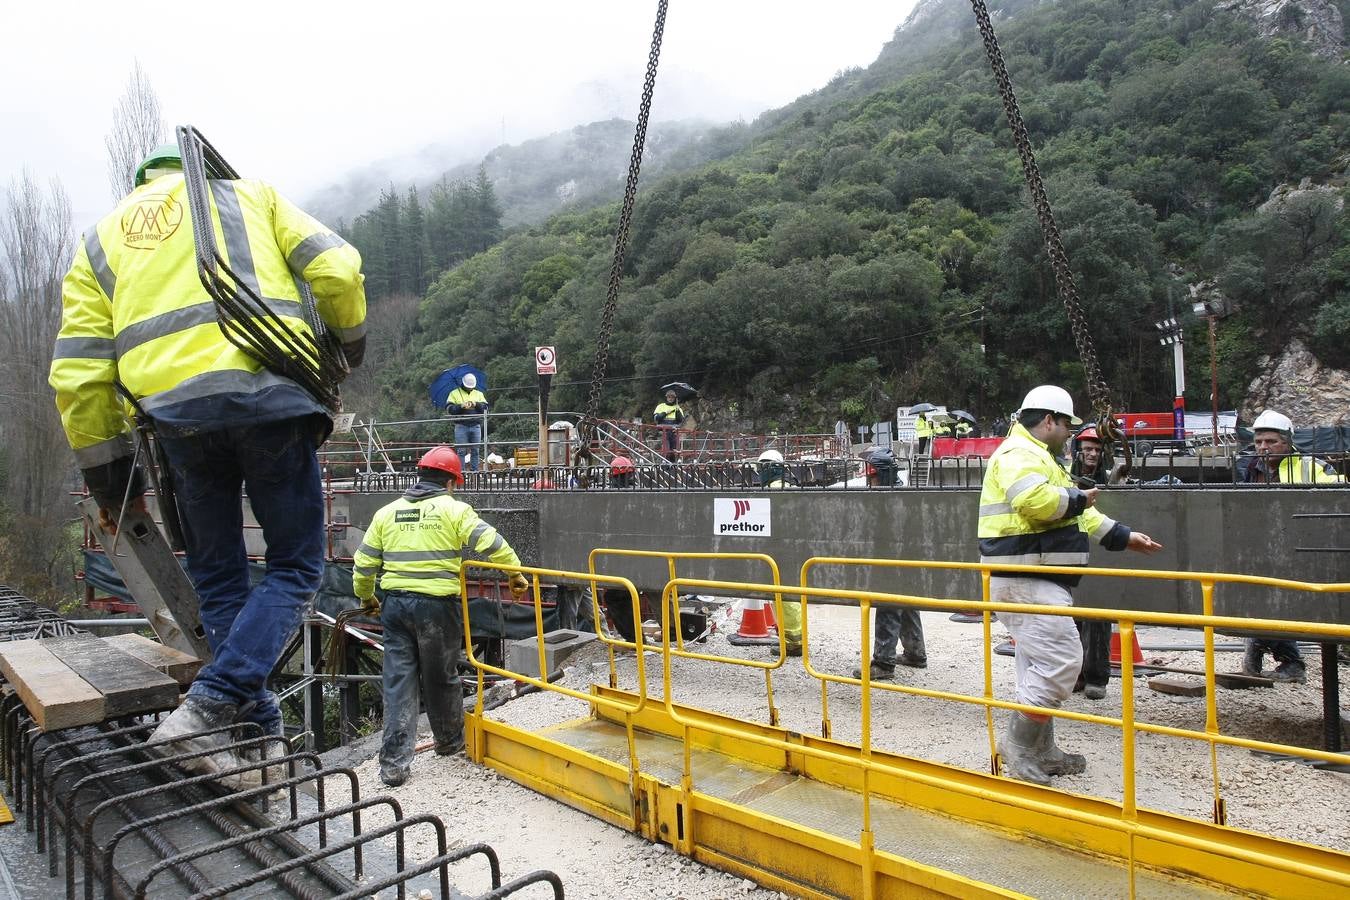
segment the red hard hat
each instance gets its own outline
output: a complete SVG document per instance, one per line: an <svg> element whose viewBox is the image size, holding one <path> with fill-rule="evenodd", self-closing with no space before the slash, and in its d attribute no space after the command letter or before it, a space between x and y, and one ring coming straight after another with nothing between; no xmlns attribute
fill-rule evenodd
<svg viewBox="0 0 1350 900"><path fill-rule="evenodd" d="M1077 434L1077 440L1091 440L1100 443L1102 442L1095 425L1088 425Z"/></svg>
<svg viewBox="0 0 1350 900"><path fill-rule="evenodd" d="M635 472L635 467L632 461L628 458L624 456L617 456L612 460L610 470L612 475L626 474Z"/></svg>
<svg viewBox="0 0 1350 900"><path fill-rule="evenodd" d="M456 484L462 485L464 481L461 459L456 451L448 445L441 445L430 450L420 459L418 464L419 468L431 469L448 473L453 476Z"/></svg>

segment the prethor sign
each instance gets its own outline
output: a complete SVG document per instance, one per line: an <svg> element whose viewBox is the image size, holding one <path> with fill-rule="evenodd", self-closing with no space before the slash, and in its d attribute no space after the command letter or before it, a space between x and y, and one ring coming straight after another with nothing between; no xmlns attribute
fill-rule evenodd
<svg viewBox="0 0 1350 900"><path fill-rule="evenodd" d="M771 500L767 498L746 499L714 498L713 535L718 536L742 536L771 537Z"/></svg>

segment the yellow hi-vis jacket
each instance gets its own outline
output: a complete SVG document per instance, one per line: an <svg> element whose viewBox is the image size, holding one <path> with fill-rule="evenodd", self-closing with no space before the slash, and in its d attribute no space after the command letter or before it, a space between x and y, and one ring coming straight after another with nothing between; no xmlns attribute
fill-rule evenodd
<svg viewBox="0 0 1350 900"><path fill-rule="evenodd" d="M358 598L365 600L374 596L376 574L383 570L379 583L384 590L403 590L439 597L458 596L463 549L486 555L492 562L519 566L520 560L516 553L491 525L481 520L470 505L455 499L446 489L420 481L400 498L377 511L361 545L354 555L353 590Z"/></svg>
<svg viewBox="0 0 1350 900"><path fill-rule="evenodd" d="M1090 535L1109 550L1125 550L1131 529L1109 518L1094 507L1088 509L1085 497L1045 445L1019 424L1013 425L1009 436L990 457L981 492L978 528L981 562L1032 565L1087 565ZM1076 576L1039 576L1071 586L1079 580Z"/></svg>
<svg viewBox="0 0 1350 900"><path fill-rule="evenodd" d="M482 391L476 388L470 390L461 386L456 388L449 393L447 400L447 410L452 418L469 422L480 421L482 413L486 411L488 405L485 396ZM473 405L473 412L468 411L463 408L465 404Z"/></svg>
<svg viewBox="0 0 1350 900"><path fill-rule="evenodd" d="M1259 456L1248 470L1246 480L1250 483L1282 483L1286 484L1309 483L1343 483L1344 479L1326 462L1306 455L1294 454L1280 460L1273 473L1269 472L1264 466L1264 461Z"/></svg>
<svg viewBox="0 0 1350 900"><path fill-rule="evenodd" d="M653 418L655 423L670 425L678 425L682 423L684 419L684 415L682 410L678 403L674 404L670 404L663 401L655 407Z"/></svg>
<svg viewBox="0 0 1350 900"><path fill-rule="evenodd" d="M136 189L84 235L63 285L63 317L49 375L69 443L81 468L100 466L131 455L129 431L113 380L120 380L158 424L190 431L216 430L241 422L260 423L324 410L295 383L269 371L227 341L217 324L216 307L199 280L183 174L170 172ZM212 214L218 247L232 269L295 332L309 332L301 316L298 278L311 283L321 318L344 344L358 340L365 331L365 300L359 255L353 247L260 181L211 181Z"/></svg>
<svg viewBox="0 0 1350 900"><path fill-rule="evenodd" d="M921 413L917 415L914 424L914 430L916 439L921 439L931 437L933 430L932 426L927 420L925 415Z"/></svg>

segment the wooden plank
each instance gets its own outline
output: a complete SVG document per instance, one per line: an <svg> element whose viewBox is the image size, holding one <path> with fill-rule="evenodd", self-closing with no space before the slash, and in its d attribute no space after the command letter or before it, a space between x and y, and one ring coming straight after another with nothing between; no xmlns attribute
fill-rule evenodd
<svg viewBox="0 0 1350 900"><path fill-rule="evenodd" d="M172 678L182 687L189 686L204 663L199 659L137 633L126 633L119 635L105 637L103 640L117 649L134 657Z"/></svg>
<svg viewBox="0 0 1350 900"><path fill-rule="evenodd" d="M174 708L177 704L180 689L176 681L135 658L108 645L102 639L89 635L72 635L41 640L43 645L93 687L103 694L105 706L104 713L106 720L132 714Z"/></svg>
<svg viewBox="0 0 1350 900"><path fill-rule="evenodd" d="M1147 683L1150 689L1157 692L1174 695L1190 697L1200 697L1205 695L1206 689L1203 683L1198 684L1184 678L1180 678L1167 675L1161 675L1150 678Z"/></svg>
<svg viewBox="0 0 1350 900"><path fill-rule="evenodd" d="M0 670L19 695L40 729L45 732L104 721L105 704L103 695L35 639L0 644Z"/></svg>

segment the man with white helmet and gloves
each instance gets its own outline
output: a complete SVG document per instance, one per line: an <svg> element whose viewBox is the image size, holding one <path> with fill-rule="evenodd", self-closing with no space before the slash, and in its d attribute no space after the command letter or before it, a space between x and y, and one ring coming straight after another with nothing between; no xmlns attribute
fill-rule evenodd
<svg viewBox="0 0 1350 900"><path fill-rule="evenodd" d="M1338 483L1344 480L1330 465L1321 460L1299 454L1293 442L1293 423L1288 417L1274 410L1266 410L1259 415L1253 425L1256 456L1251 458L1242 476L1243 482L1259 484ZM1306 668L1295 641L1247 638L1241 672L1250 675L1262 675L1264 655L1269 651L1276 664L1276 670L1270 675L1275 681L1301 683L1306 682Z"/></svg>
<svg viewBox="0 0 1350 900"><path fill-rule="evenodd" d="M448 394L447 409L454 425L454 439L458 454L465 462L469 471L478 471L483 429L483 417L488 407L485 396L478 386L476 375L470 372L463 375L458 386Z"/></svg>
<svg viewBox="0 0 1350 900"><path fill-rule="evenodd" d="M1079 489L1057 459L1080 419L1075 416L1071 396L1059 386L1043 385L1028 392L1009 434L990 459L982 487L978 531L982 563L1030 565L1083 566L1088 562L1089 536L1108 549L1154 553L1162 545L1095 510L1099 488ZM1014 639L1017 677L1016 700L1021 704L1056 709L1069 697L1082 664L1082 648L1072 617L998 613ZM1081 773L1087 765L1083 755L1064 753L1054 742L1054 719L1045 714L1014 711L998 746L1007 776L1048 786L1051 776ZM1053 574L1000 574L994 569L989 593L993 602L1072 606L1071 590L1080 576Z"/></svg>

